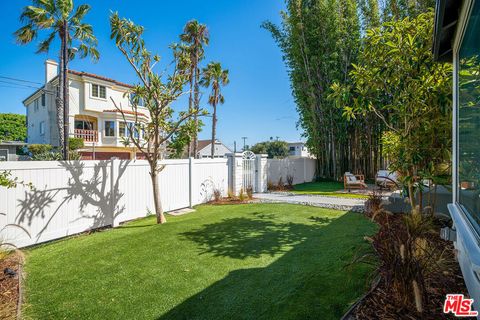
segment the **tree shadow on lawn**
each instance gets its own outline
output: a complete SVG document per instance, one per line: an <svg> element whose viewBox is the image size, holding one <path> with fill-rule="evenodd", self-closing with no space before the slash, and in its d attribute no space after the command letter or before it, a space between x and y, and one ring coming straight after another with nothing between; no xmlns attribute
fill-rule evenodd
<svg viewBox="0 0 480 320"><path fill-rule="evenodd" d="M363 217L357 213L349 212L339 218L309 217L310 224L294 223L275 223L256 214L254 219L240 218L225 219L221 222L205 225L200 229L184 233L186 238L199 244L201 248L200 254L209 254L237 259L258 258L266 254L280 257L266 267L234 270L222 279L186 300L158 319L338 319L352 302L366 290L370 267L357 264L347 268L351 263L355 255L368 250L369 245L362 240L363 235L374 233L374 226L362 221Z"/></svg>

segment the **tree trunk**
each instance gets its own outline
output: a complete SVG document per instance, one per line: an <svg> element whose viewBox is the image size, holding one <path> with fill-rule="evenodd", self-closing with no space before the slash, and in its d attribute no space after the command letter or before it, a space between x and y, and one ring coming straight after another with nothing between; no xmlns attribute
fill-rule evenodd
<svg viewBox="0 0 480 320"><path fill-rule="evenodd" d="M191 69L190 82L189 102L189 112L192 112L193 110L193 91L194 89L193 84L194 74L194 70L193 68ZM191 137L188 146L188 156L190 157L194 157L193 148L194 150L193 146L196 133L195 133L193 137Z"/></svg>
<svg viewBox="0 0 480 320"><path fill-rule="evenodd" d="M211 151L211 155L212 159L214 159L215 149L215 144L216 126L216 121L217 123L216 114L216 103L214 103L213 106L213 111L212 128L212 132Z"/></svg>
<svg viewBox="0 0 480 320"><path fill-rule="evenodd" d="M200 72L198 66L199 61L198 46L201 44L198 44L196 51L197 49L197 51L195 55L195 72L194 77L195 75L194 84L194 106L196 112L197 110L198 113L200 101L199 100L199 84ZM197 158L198 146L198 123L199 125L197 113L194 116L195 129L196 129L194 137L193 149L194 151L194 157Z"/></svg>
<svg viewBox="0 0 480 320"><path fill-rule="evenodd" d="M69 136L69 101L68 78L68 59L69 61L68 52L68 27L66 19L63 25L64 30L63 31L63 64L61 67L63 70L64 77L63 78L63 91L64 89L63 98L64 96L63 103L63 115L64 119L63 122L64 128L63 132L64 136L63 147L63 159L68 161L69 157L69 148L68 144Z"/></svg>
<svg viewBox="0 0 480 320"><path fill-rule="evenodd" d="M151 170L150 174L152 182L153 192L155 211L156 216L157 224L162 224L167 222L164 214L161 202L158 177L158 173L156 172L156 168L151 168Z"/></svg>
<svg viewBox="0 0 480 320"><path fill-rule="evenodd" d="M64 83L65 71L63 67L64 63L64 48L66 45L65 40L63 35L61 33L60 37L61 41L60 55L60 59L59 80L56 100L57 114L57 121L59 140L59 146L62 152L62 156L64 154L63 150L64 146L64 106L65 96Z"/></svg>

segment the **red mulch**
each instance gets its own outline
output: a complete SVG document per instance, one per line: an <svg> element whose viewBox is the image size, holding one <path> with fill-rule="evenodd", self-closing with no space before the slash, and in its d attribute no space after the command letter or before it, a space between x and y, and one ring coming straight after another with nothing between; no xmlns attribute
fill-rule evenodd
<svg viewBox="0 0 480 320"><path fill-rule="evenodd" d="M21 264L23 260L21 254L17 252L13 252L9 254L3 259L0 262L0 319L16 319L17 315L17 305L19 301L19 264ZM8 276L4 274L4 268L9 268L15 271L17 275L13 277Z"/></svg>
<svg viewBox="0 0 480 320"><path fill-rule="evenodd" d="M454 247L452 242L445 241L440 238L439 232L431 233L431 238L428 244L436 246L440 249L445 249L445 261L443 264L449 266L442 272L432 272L425 280L425 284L427 301L424 306L424 312L420 314L416 312L415 305L407 305L393 301L392 296L391 288L387 286L385 281L382 277L377 287L355 308L354 314L356 319L380 319L384 320L405 319L458 319L451 314L443 314L443 305L447 293L456 293L468 296L468 294L459 265L455 257ZM394 215L389 218L389 223L401 227L401 215ZM374 236L374 245L376 240Z"/></svg>

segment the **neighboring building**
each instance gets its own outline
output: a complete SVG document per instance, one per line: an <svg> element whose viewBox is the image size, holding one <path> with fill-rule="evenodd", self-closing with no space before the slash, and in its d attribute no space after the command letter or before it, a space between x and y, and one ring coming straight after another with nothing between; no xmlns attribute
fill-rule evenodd
<svg viewBox="0 0 480 320"><path fill-rule="evenodd" d="M148 110L140 105L137 115L132 111L129 96L132 86L99 75L69 70L69 136L83 138L86 148L79 151L85 159L107 160L112 158L129 159L135 158L135 149L133 145L125 146L124 142L129 133L127 127L134 125L136 115L140 121L148 121ZM58 89L58 63L48 59L45 63L45 85L25 99L23 103L27 109L27 143L32 144L50 144L54 146L59 146L59 136L58 132L55 100ZM123 108L126 119L124 122L122 115L115 107L111 99L112 97L117 105Z"/></svg>
<svg viewBox="0 0 480 320"><path fill-rule="evenodd" d="M462 1L452 0L438 0L436 7L435 30L433 52L437 60L453 62L453 149L452 163L453 203L448 205L453 222L453 230L443 230L444 237L455 241L457 257L470 295L474 300L474 310L480 310L480 166L480 75L478 71L480 67L480 1L466 0Z"/></svg>
<svg viewBox="0 0 480 320"><path fill-rule="evenodd" d="M198 140L198 149L197 158L211 158L211 140ZM215 140L215 144L214 157L217 158L225 158L227 153L232 153L232 151L220 141L219 140Z"/></svg>
<svg viewBox="0 0 480 320"><path fill-rule="evenodd" d="M291 142L293 143L288 143L289 155L289 156L298 157L312 157L307 148L304 142Z"/></svg>
<svg viewBox="0 0 480 320"><path fill-rule="evenodd" d="M15 161L19 160L19 156L17 154L17 149L21 147L26 146L26 142L16 141L0 141L0 161Z"/></svg>

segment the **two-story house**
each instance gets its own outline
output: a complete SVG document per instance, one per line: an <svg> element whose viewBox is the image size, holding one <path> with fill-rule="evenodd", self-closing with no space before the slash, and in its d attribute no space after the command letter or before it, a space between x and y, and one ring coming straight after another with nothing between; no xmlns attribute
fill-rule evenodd
<svg viewBox="0 0 480 320"><path fill-rule="evenodd" d="M69 136L84 139L85 148L80 151L83 159L107 160L112 158L127 159L133 159L141 156L132 144L124 143L129 134L128 126L133 126L136 117L140 120L148 121L148 110L140 105L137 115L132 111L129 92L133 86L109 78L84 72L69 70L68 74L69 86ZM27 110L27 140L29 144L49 144L55 146L59 146L59 138L57 122L57 113L55 100L59 82L58 71L58 63L48 59L45 63L45 85L26 98L23 103ZM124 121L122 114L116 109L111 99L124 111L126 121Z"/></svg>

